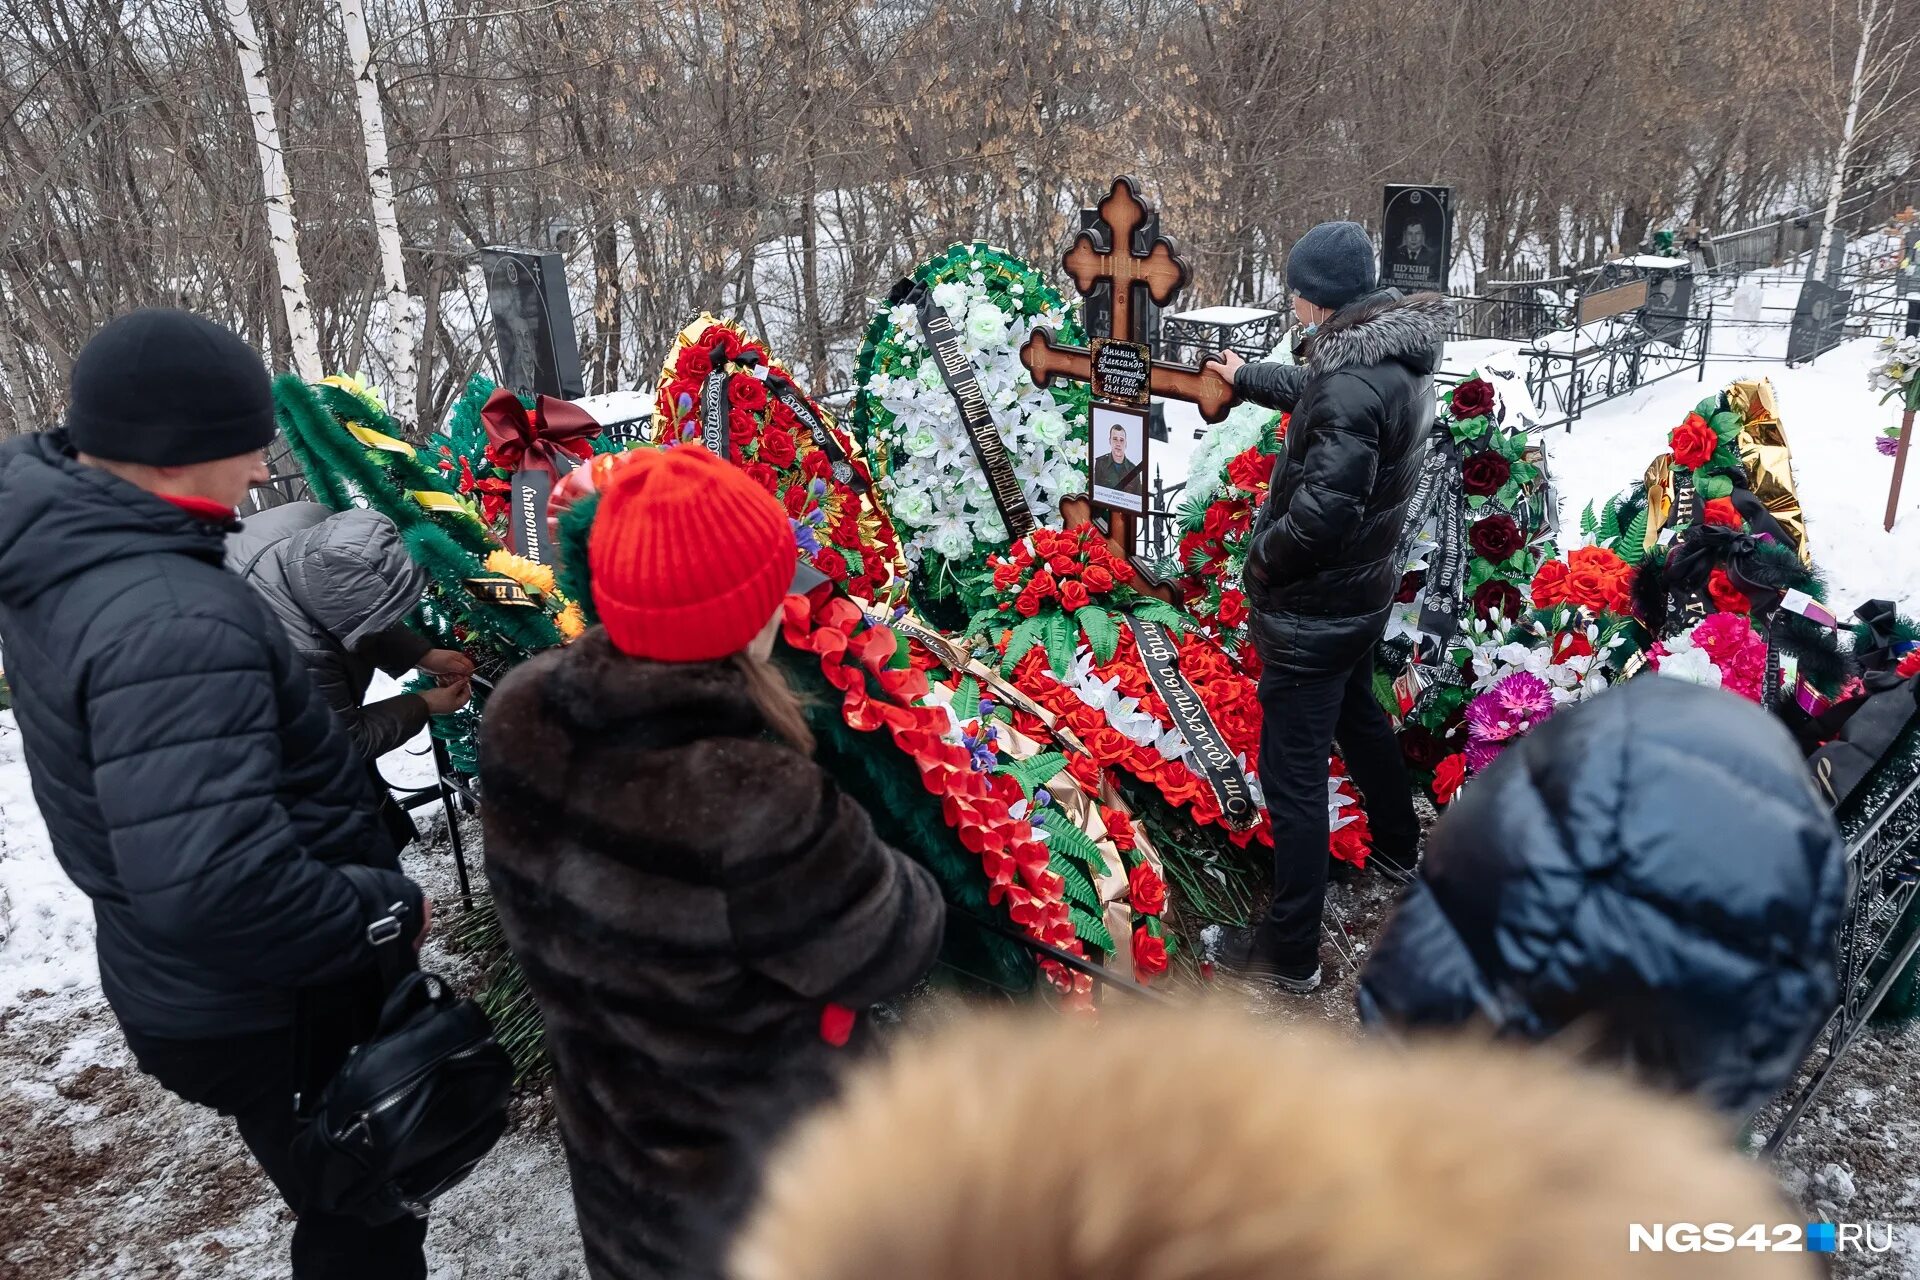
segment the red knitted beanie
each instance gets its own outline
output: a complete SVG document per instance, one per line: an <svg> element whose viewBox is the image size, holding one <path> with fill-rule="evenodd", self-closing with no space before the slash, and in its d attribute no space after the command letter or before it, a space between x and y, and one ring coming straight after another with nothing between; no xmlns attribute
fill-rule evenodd
<svg viewBox="0 0 1920 1280"><path fill-rule="evenodd" d="M797 543L782 505L744 472L695 444L639 453L601 498L588 542L592 595L601 621L615 646L630 656L669 662L714 661L745 649L775 613L793 581L798 560Z"/></svg>

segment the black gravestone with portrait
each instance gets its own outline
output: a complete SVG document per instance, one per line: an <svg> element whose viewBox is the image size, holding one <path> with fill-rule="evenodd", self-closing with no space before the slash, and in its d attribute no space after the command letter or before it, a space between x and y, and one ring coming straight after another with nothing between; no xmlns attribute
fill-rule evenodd
<svg viewBox="0 0 1920 1280"><path fill-rule="evenodd" d="M1380 285L1410 292L1433 291L1446 293L1451 239L1452 187L1390 184L1385 187L1381 243L1382 265Z"/></svg>
<svg viewBox="0 0 1920 1280"><path fill-rule="evenodd" d="M1844 329L1852 293L1815 279L1803 284L1791 325L1786 359L1790 365L1809 361L1840 344L1844 336Z"/></svg>
<svg viewBox="0 0 1920 1280"><path fill-rule="evenodd" d="M562 256L488 246L480 251L487 287L501 369L501 384L523 396L542 394L563 399L578 399L585 391Z"/></svg>

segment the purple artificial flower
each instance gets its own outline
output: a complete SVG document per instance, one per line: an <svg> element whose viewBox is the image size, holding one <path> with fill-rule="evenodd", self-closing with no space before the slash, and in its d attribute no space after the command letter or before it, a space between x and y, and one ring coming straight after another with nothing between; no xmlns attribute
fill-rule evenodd
<svg viewBox="0 0 1920 1280"><path fill-rule="evenodd" d="M1473 740L1480 742L1504 742L1529 731L1552 713L1554 706L1550 687L1542 679L1527 672L1517 672L1502 679L1487 691L1479 695L1467 706L1466 718Z"/></svg>
<svg viewBox="0 0 1920 1280"><path fill-rule="evenodd" d="M996 709L996 705L991 699L983 698L978 703L978 717L984 719L991 716Z"/></svg>
<svg viewBox="0 0 1920 1280"><path fill-rule="evenodd" d="M1478 740L1474 740L1467 746L1465 754L1467 767L1470 773L1477 774L1490 765L1506 748L1507 743Z"/></svg>
<svg viewBox="0 0 1920 1280"><path fill-rule="evenodd" d="M1552 714L1554 707L1551 687L1541 678L1528 672L1518 672L1499 681L1492 690L1506 712L1522 721L1521 732L1526 731Z"/></svg>
<svg viewBox="0 0 1920 1280"><path fill-rule="evenodd" d="M1884 434L1876 437L1875 444L1877 451L1884 456L1894 456L1897 452L1898 442L1897 437Z"/></svg>

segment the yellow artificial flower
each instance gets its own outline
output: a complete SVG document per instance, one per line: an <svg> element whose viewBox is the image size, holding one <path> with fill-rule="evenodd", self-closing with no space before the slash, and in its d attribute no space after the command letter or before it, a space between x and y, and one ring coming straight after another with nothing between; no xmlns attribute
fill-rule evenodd
<svg viewBox="0 0 1920 1280"><path fill-rule="evenodd" d="M555 618L556 625L565 640L570 641L576 638L584 632L586 626L583 613L577 602L569 602L564 609Z"/></svg>
<svg viewBox="0 0 1920 1280"><path fill-rule="evenodd" d="M485 566L489 571L512 579L529 591L543 596L554 592L556 585L554 573L550 567L503 549L496 549L487 556Z"/></svg>
<svg viewBox="0 0 1920 1280"><path fill-rule="evenodd" d="M386 414L386 407L380 390L367 381L364 374L357 375L335 374L321 380L321 384L335 387L345 391L359 399L381 414Z"/></svg>

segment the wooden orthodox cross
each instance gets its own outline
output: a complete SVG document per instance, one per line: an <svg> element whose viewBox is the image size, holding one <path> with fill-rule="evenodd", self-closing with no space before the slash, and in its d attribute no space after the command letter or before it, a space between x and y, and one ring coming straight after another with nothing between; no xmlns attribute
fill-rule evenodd
<svg viewBox="0 0 1920 1280"><path fill-rule="evenodd" d="M1118 177L1097 210L1109 232L1104 250L1089 231L1080 232L1062 263L1083 297L1105 282L1111 287L1111 322L1109 334L1088 336L1096 348L1105 340L1124 345L1132 340L1131 311L1133 284L1142 283L1155 304L1166 306L1189 278L1188 268L1170 239L1158 235L1143 254L1135 249L1134 234L1148 219L1150 211L1138 198L1131 178ZM1234 403L1234 390L1224 378L1207 371L1153 359L1147 381L1151 394L1195 403L1208 423L1222 422ZM1045 388L1055 377L1094 382L1094 353L1088 349L1055 345L1051 331L1044 326L1036 328L1021 349L1021 357L1037 386Z"/></svg>

